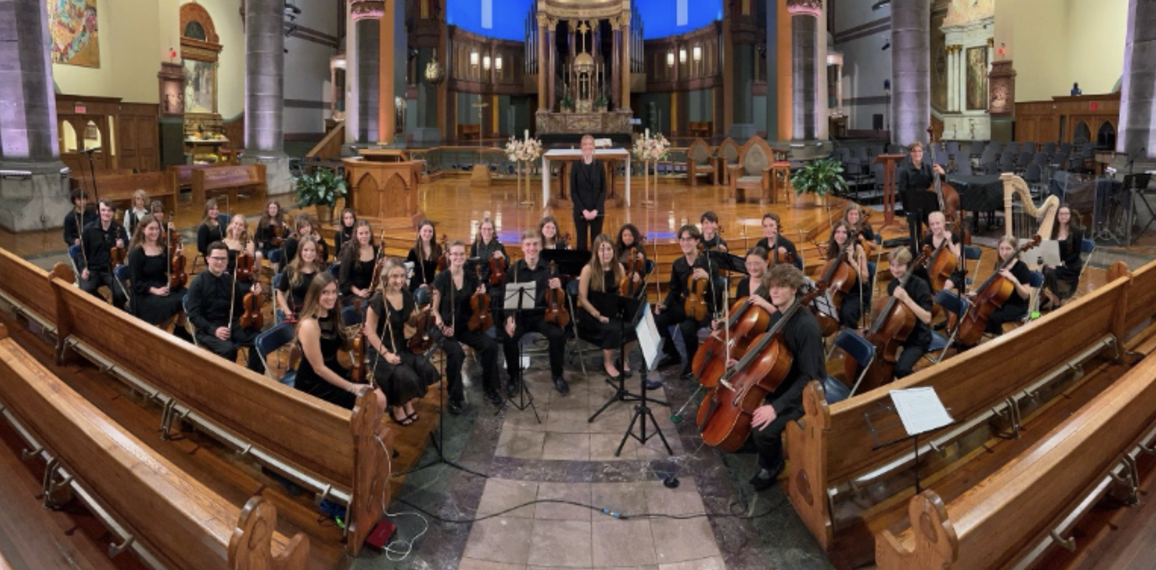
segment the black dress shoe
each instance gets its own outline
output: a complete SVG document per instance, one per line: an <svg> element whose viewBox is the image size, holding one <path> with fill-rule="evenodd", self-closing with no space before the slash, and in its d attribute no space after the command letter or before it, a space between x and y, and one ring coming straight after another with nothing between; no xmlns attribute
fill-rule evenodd
<svg viewBox="0 0 1156 570"><path fill-rule="evenodd" d="M761 469L749 480L755 492L759 492L771 488L776 483L778 476L785 468L785 463L781 462L773 470Z"/></svg>
<svg viewBox="0 0 1156 570"><path fill-rule="evenodd" d="M690 380L695 378L692 368L690 366L686 366L681 370L680 378L684 380Z"/></svg>
<svg viewBox="0 0 1156 570"><path fill-rule="evenodd" d="M486 394L487 399L494 405L497 406L501 405L504 401L504 400L495 389L492 391L487 391Z"/></svg>
<svg viewBox="0 0 1156 570"><path fill-rule="evenodd" d="M660 369L675 365L681 363L681 357L676 354L666 354L658 363L656 368Z"/></svg>
<svg viewBox="0 0 1156 570"><path fill-rule="evenodd" d="M460 415L464 410L464 403L460 401L454 400L450 400L447 405L447 409L451 414L456 415Z"/></svg>
<svg viewBox="0 0 1156 570"><path fill-rule="evenodd" d="M568 383L562 376L553 377L553 381L555 388L560 394L564 395L568 394L570 390Z"/></svg>
<svg viewBox="0 0 1156 570"><path fill-rule="evenodd" d="M643 385L646 390L656 390L662 387L662 383L661 380L652 379L648 379L643 381Z"/></svg>
<svg viewBox="0 0 1156 570"><path fill-rule="evenodd" d="M507 393L508 397L512 398L516 397L521 389L521 381L516 379L511 378L507 385Z"/></svg>
<svg viewBox="0 0 1156 570"><path fill-rule="evenodd" d="M626 378L632 378L633 370L626 370L623 364L623 360L620 356L616 360L615 365L621 372L622 375Z"/></svg>

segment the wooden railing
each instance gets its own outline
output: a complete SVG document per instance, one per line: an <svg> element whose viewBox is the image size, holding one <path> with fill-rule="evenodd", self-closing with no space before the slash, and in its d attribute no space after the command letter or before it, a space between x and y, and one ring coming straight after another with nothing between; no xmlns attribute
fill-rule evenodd
<svg viewBox="0 0 1156 570"><path fill-rule="evenodd" d="M192 170L192 203L196 205L203 205L209 195L223 191L227 193L231 203L236 203L238 191L243 188L253 189L258 195L264 196L266 192L266 168L264 164L248 164L242 165L221 166L209 169Z"/></svg>
<svg viewBox="0 0 1156 570"><path fill-rule="evenodd" d="M340 122L333 127L305 156L306 159L339 159L342 155L342 147L345 137L345 122Z"/></svg>
<svg viewBox="0 0 1156 570"><path fill-rule="evenodd" d="M161 172L133 173L107 173L97 172L95 179L95 188L92 184L91 177L88 177L87 185L90 201L97 198L110 200L116 205L126 205L131 207L132 194L137 190L141 189L146 191L149 200L161 200L167 213L175 211L177 195L167 183L165 174ZM73 178L72 183L74 187L86 188L81 183L81 179Z"/></svg>

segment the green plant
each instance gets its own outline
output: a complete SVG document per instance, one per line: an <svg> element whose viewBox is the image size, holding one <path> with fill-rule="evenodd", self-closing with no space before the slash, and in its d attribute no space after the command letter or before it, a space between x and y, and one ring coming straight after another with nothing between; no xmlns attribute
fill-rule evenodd
<svg viewBox="0 0 1156 570"><path fill-rule="evenodd" d="M823 159L810 162L795 172L790 179L797 195L805 193L810 193L822 196L831 191L841 191L847 189L846 182L842 175L843 169L840 163L833 159Z"/></svg>
<svg viewBox="0 0 1156 570"><path fill-rule="evenodd" d="M608 106L608 102L604 92L600 90L594 102L594 107L599 108L605 108Z"/></svg>
<svg viewBox="0 0 1156 570"><path fill-rule="evenodd" d="M560 107L565 110L567 109L571 111L575 110L575 103L569 91L568 87L564 87L564 92L561 100Z"/></svg>
<svg viewBox="0 0 1156 570"><path fill-rule="evenodd" d="M297 181L295 197L298 207L312 206L326 206L333 208L339 199L346 198L348 187L344 179L328 168L318 167L312 174L306 173L299 177Z"/></svg>

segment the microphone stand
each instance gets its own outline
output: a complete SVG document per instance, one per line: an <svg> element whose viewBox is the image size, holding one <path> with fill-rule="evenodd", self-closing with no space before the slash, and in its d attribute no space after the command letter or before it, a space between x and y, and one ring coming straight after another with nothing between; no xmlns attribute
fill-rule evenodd
<svg viewBox="0 0 1156 570"><path fill-rule="evenodd" d="M1132 234L1133 220L1135 217L1135 196L1137 192L1136 183L1136 177L1134 171L1134 164L1139 155L1147 150L1145 147L1141 147L1129 154L1128 161L1128 174L1127 178L1130 182L1130 187L1126 189L1128 192L1127 216L1125 221L1126 235L1124 245L1128 247L1132 246L1134 238ZM1136 239L1139 239L1137 234Z"/></svg>

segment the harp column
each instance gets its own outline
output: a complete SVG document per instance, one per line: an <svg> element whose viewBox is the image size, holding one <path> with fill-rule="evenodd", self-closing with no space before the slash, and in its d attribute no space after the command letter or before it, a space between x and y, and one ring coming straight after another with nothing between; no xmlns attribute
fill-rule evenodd
<svg viewBox="0 0 1156 570"><path fill-rule="evenodd" d="M244 128L245 150L241 163L260 163L266 166L267 194L282 194L292 190L288 156L283 149L284 57L283 0L249 0L245 5L245 121Z"/></svg>

